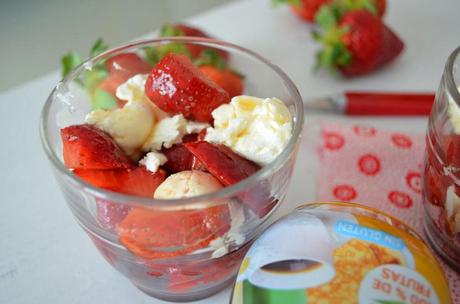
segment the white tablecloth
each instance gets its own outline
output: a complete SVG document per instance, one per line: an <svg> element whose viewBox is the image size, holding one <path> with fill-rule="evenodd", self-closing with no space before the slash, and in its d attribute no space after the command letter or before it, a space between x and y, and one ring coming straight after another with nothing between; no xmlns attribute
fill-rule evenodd
<svg viewBox="0 0 460 304"><path fill-rule="evenodd" d="M0 206L0 303L32 303L36 304L63 303L163 303L140 292L105 262L72 217L55 182L39 140L38 123L41 108L52 88L59 79L59 73L55 72L0 94L0 173L1 179L0 188L3 195ZM460 0L431 1L427 0L390 0L385 20L406 42L406 50L395 63L372 75L352 80L343 80L332 77L325 73L312 74L312 66L316 46L310 37L310 27L293 16L287 7L273 9L269 0L249 0L235 2L190 19L190 23L199 26L215 36L254 50L280 66L295 82L304 98L331 94L345 89L370 90L432 91L437 88L447 56L460 42L458 31L460 27ZM306 113L306 133L289 193L282 210L286 212L302 202L314 200L317 169L314 160L314 144L308 133L316 128L320 120L358 121L380 127L416 132L425 132L426 118L385 117L353 118ZM213 297L195 303L228 303L230 287Z"/></svg>

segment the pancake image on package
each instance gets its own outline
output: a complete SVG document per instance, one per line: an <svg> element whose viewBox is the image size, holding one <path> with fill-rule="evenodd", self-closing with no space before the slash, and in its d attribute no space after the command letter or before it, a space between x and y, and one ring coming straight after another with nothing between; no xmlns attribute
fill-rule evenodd
<svg viewBox="0 0 460 304"><path fill-rule="evenodd" d="M378 245L355 239L353 239L334 250L333 256L336 275L329 283L313 288L307 289L307 293L308 303L316 304L329 303L358 303L358 293L361 282L367 273L378 266L385 264L403 264L402 257L397 257L396 253L392 253L391 250Z"/></svg>

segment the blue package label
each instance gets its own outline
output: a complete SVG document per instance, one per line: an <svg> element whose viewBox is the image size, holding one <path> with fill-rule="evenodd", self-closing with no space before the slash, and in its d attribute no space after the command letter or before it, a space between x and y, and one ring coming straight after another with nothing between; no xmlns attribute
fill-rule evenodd
<svg viewBox="0 0 460 304"><path fill-rule="evenodd" d="M334 229L337 234L348 236L366 241L372 242L396 250L402 250L405 246L404 241L397 237L391 235L382 231L363 226L349 221L339 220L334 225Z"/></svg>

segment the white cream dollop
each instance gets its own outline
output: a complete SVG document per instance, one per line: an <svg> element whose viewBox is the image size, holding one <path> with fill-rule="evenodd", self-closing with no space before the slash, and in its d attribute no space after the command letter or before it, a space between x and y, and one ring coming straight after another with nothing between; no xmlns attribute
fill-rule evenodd
<svg viewBox="0 0 460 304"><path fill-rule="evenodd" d="M154 104L148 97L145 93L145 83L148 76L147 74L138 74L128 79L125 83L124 83L119 86L116 91L116 96L118 99L127 101L129 103L146 103L151 104L156 120L158 121L169 116L166 112L163 111Z"/></svg>
<svg viewBox="0 0 460 304"><path fill-rule="evenodd" d="M161 153L152 151L146 154L139 162L139 164L143 165L147 168L146 169L154 173L157 171L160 166L164 164L168 161L165 155Z"/></svg>
<svg viewBox="0 0 460 304"><path fill-rule="evenodd" d="M91 112L86 116L86 122L95 125L100 129L110 134L122 149L130 156L135 156L139 151L139 149L149 135L155 122L155 119L151 108L148 104L142 103L127 103L123 108L112 110L103 110L99 109Z"/></svg>
<svg viewBox="0 0 460 304"><path fill-rule="evenodd" d="M214 120L214 126L207 129L205 140L212 143L224 144L240 155L261 165L266 165L274 160L283 150L286 146L291 136L292 130L292 116L284 103L280 100L276 98L266 98L264 99L245 95L233 97L230 103L222 105L215 109L212 113Z"/></svg>
<svg viewBox="0 0 460 304"><path fill-rule="evenodd" d="M147 151L161 150L162 147L169 148L173 145L182 142L182 137L187 134L198 133L205 128L209 127L209 124L190 121L188 121L184 118L182 114L177 114L177 115L170 117L165 118L159 121L155 126L152 132L143 145L142 150Z"/></svg>
<svg viewBox="0 0 460 304"><path fill-rule="evenodd" d="M182 114L179 114L172 117L168 117L161 120L157 123L149 136L144 143L142 147L142 151L148 151L161 150L162 147L169 148L174 144L180 143L185 133L185 129L186 121Z"/></svg>
<svg viewBox="0 0 460 304"><path fill-rule="evenodd" d="M195 170L189 171L182 171L171 175L161 183L155 191L154 198L159 199L174 199L186 197L191 197L201 195L220 190L223 186L215 177L208 173ZM207 203L203 203L203 206L208 207Z"/></svg>

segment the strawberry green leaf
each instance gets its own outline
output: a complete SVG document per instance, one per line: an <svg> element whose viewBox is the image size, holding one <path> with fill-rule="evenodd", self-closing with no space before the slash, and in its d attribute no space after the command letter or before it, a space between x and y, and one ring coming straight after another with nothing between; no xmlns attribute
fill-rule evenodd
<svg viewBox="0 0 460 304"><path fill-rule="evenodd" d="M117 103L114 97L109 93L99 88L96 88L93 93L91 97L91 104L93 109L112 109L116 107Z"/></svg>
<svg viewBox="0 0 460 304"><path fill-rule="evenodd" d="M100 82L108 77L108 72L104 69L94 68L96 69L89 70L84 73L83 78L83 83L85 88L91 93L95 91Z"/></svg>
<svg viewBox="0 0 460 304"><path fill-rule="evenodd" d="M322 5L318 11L315 16L315 23L317 24L324 30L337 26L340 16L340 14L337 6L333 5Z"/></svg>
<svg viewBox="0 0 460 304"><path fill-rule="evenodd" d="M301 6L301 0L272 0L272 4L275 6L281 5L283 4L287 4L299 7Z"/></svg>
<svg viewBox="0 0 460 304"><path fill-rule="evenodd" d="M83 62L82 58L81 57L78 53L71 51L70 51L61 58L62 76L63 77L67 76L71 71Z"/></svg>
<svg viewBox="0 0 460 304"><path fill-rule="evenodd" d="M348 28L340 28L336 26L331 26L322 32L312 32L313 38L317 41L322 44L323 48L317 52L316 56L317 62L315 68L316 69L323 67L325 68L334 70L338 67L344 67L350 64L352 60L352 55L348 50L346 46L342 41L342 37L348 32Z"/></svg>
<svg viewBox="0 0 460 304"><path fill-rule="evenodd" d="M99 39L95 42L90 51L90 57L93 57L100 54L108 49L108 45L104 42L102 38L97 38Z"/></svg>
<svg viewBox="0 0 460 304"><path fill-rule="evenodd" d="M207 65L211 65L221 70L225 69L227 66L227 64L225 60L217 51L211 49L207 49L202 52L201 53L199 57L194 60L194 64L198 66Z"/></svg>
<svg viewBox="0 0 460 304"><path fill-rule="evenodd" d="M160 31L160 37L168 37L181 36L185 36L185 33L180 29L171 25L167 24L163 26Z"/></svg>
<svg viewBox="0 0 460 304"><path fill-rule="evenodd" d="M311 32L312 36L312 37L315 41L320 42L321 42L322 36L322 35L319 31L315 30L314 30Z"/></svg>
<svg viewBox="0 0 460 304"><path fill-rule="evenodd" d="M371 12L372 14L377 16L378 14L377 6L376 5L375 0L335 0L334 5L339 8L340 12L341 15L347 12L348 12L361 9L365 9Z"/></svg>
<svg viewBox="0 0 460 304"><path fill-rule="evenodd" d="M96 64L89 70L82 71L79 78L75 79L76 82L81 85L88 94L91 101L91 105L93 109L110 109L116 107L117 103L115 97L99 88L99 84L109 76L105 66L105 59ZM69 74L72 70L83 62L82 58L78 53L71 51L62 57L61 62L63 76ZM101 37L93 45L89 53L90 57L95 56L107 50L108 46Z"/></svg>
<svg viewBox="0 0 460 304"><path fill-rule="evenodd" d="M190 58L191 55L185 44L177 42L172 42L174 43L169 43L155 47L144 47L143 49L145 53L145 57L148 63L153 66L157 63L166 55L170 53L176 53L185 55Z"/></svg>
<svg viewBox="0 0 460 304"><path fill-rule="evenodd" d="M148 46L150 47L143 47L142 49L144 52L146 60L149 64L153 66L158 62L159 62L160 58L159 52L157 47L152 47Z"/></svg>

